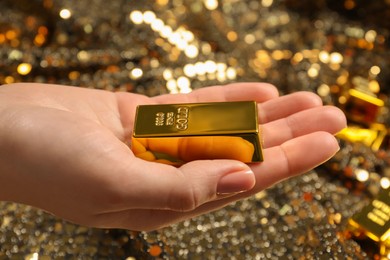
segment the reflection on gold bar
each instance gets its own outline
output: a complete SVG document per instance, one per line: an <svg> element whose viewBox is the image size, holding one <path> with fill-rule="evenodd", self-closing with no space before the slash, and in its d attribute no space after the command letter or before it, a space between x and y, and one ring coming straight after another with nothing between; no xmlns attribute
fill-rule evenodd
<svg viewBox="0 0 390 260"><path fill-rule="evenodd" d="M376 198L360 212L354 215L348 222L349 228L352 232L353 236L359 239L368 239L378 245L379 250L379 254L384 257L390 257L390 188L381 191L377 198Z"/></svg>
<svg viewBox="0 0 390 260"><path fill-rule="evenodd" d="M186 162L202 159L233 159L245 162L261 162L263 158L259 136L257 105L255 101L243 101L239 102L224 102L156 105L141 105L137 109L131 148L136 156L149 161L153 161L175 165L180 165Z"/></svg>

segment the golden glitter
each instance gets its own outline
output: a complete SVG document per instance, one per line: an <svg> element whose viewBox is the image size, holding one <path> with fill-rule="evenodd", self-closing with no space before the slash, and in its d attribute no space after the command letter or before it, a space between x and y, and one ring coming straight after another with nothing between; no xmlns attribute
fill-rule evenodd
<svg viewBox="0 0 390 260"><path fill-rule="evenodd" d="M260 224L264 225L268 223L268 219L264 217L260 219Z"/></svg>
<svg viewBox="0 0 390 260"><path fill-rule="evenodd" d="M355 0L346 0L344 3L344 7L348 10L350 10L354 8L355 8L356 4L354 1Z"/></svg>
<svg viewBox="0 0 390 260"><path fill-rule="evenodd" d="M170 0L156 0L156 3L161 6L167 5L169 1Z"/></svg>
<svg viewBox="0 0 390 260"><path fill-rule="evenodd" d="M201 47L201 50L203 54L208 55L212 52L212 48L210 44L208 43L203 43Z"/></svg>
<svg viewBox="0 0 390 260"><path fill-rule="evenodd" d="M72 14L70 10L68 9L62 9L61 11L60 9L59 15L61 18L66 20L67 19L71 18Z"/></svg>
<svg viewBox="0 0 390 260"><path fill-rule="evenodd" d="M284 50L283 53L284 59L291 59L292 55L292 52L289 50Z"/></svg>
<svg viewBox="0 0 390 260"><path fill-rule="evenodd" d="M218 1L216 0L204 0L204 4L207 9L210 10L214 10L218 8Z"/></svg>
<svg viewBox="0 0 390 260"><path fill-rule="evenodd" d="M345 104L347 102L347 98L345 96L341 96L338 98L338 102L341 104Z"/></svg>
<svg viewBox="0 0 390 260"><path fill-rule="evenodd" d="M173 31L171 27L166 25L161 29L160 33L162 37L166 38L170 38L172 35Z"/></svg>
<svg viewBox="0 0 390 260"><path fill-rule="evenodd" d="M142 78L143 72L140 68L134 68L129 74L129 76L130 78L136 80L134 79L139 79L141 76Z"/></svg>
<svg viewBox="0 0 390 260"><path fill-rule="evenodd" d="M137 10L136 11L132 11L129 15L129 19L135 24L139 24L143 23L143 16L142 12L141 12Z"/></svg>
<svg viewBox="0 0 390 260"><path fill-rule="evenodd" d="M303 54L299 52L297 53L293 56L292 62L293 60L293 63L298 63L302 61L303 59Z"/></svg>
<svg viewBox="0 0 390 260"><path fill-rule="evenodd" d="M380 87L379 82L375 80L371 80L368 85L368 86L371 92L372 91L374 93L378 93L380 91Z"/></svg>
<svg viewBox="0 0 390 260"><path fill-rule="evenodd" d="M6 76L8 77L5 77L4 81L6 84L10 84L15 82L15 81L14 77L10 76Z"/></svg>
<svg viewBox="0 0 390 260"><path fill-rule="evenodd" d="M80 72L76 71L71 71L68 76L70 80L77 80L80 76Z"/></svg>
<svg viewBox="0 0 390 260"><path fill-rule="evenodd" d="M308 76L312 78L313 78L317 77L319 73L319 69L315 67L311 67L307 72Z"/></svg>
<svg viewBox="0 0 390 260"><path fill-rule="evenodd" d="M334 94L339 94L340 92L340 86L336 85L332 85L330 88L330 92Z"/></svg>
<svg viewBox="0 0 390 260"><path fill-rule="evenodd" d="M91 24L86 24L83 28L85 33L89 34L93 32L93 28Z"/></svg>
<svg viewBox="0 0 390 260"><path fill-rule="evenodd" d="M237 33L233 31L229 31L227 34L227 36L228 40L232 42L236 41L238 37Z"/></svg>
<svg viewBox="0 0 390 260"><path fill-rule="evenodd" d="M335 63L331 64L329 66L332 70L337 71L339 70L341 66L339 65L341 64Z"/></svg>
<svg viewBox="0 0 390 260"><path fill-rule="evenodd" d="M244 41L248 44L252 44L256 41L256 37L252 34L248 34L244 37Z"/></svg>
<svg viewBox="0 0 390 260"><path fill-rule="evenodd" d="M170 69L165 69L163 72L163 76L165 80L169 80L173 78L172 70Z"/></svg>
<svg viewBox="0 0 390 260"><path fill-rule="evenodd" d="M190 45L186 47L184 51L185 51L185 55L189 58L194 58L198 56L199 52L198 48L194 45Z"/></svg>
<svg viewBox="0 0 390 260"><path fill-rule="evenodd" d="M319 58L321 62L326 63L328 63L330 60L329 53L326 51L321 51L319 54Z"/></svg>
<svg viewBox="0 0 390 260"><path fill-rule="evenodd" d="M190 31L182 29L184 30L181 33L182 38L186 41L189 42L193 41L195 38L194 34Z"/></svg>
<svg viewBox="0 0 390 260"><path fill-rule="evenodd" d="M196 74L195 66L192 64L186 64L183 69L185 75L189 77L194 77Z"/></svg>
<svg viewBox="0 0 390 260"><path fill-rule="evenodd" d="M161 31L164 27L165 26L164 22L160 19L157 18L153 20L151 24L152 31L153 30L158 32Z"/></svg>
<svg viewBox="0 0 390 260"><path fill-rule="evenodd" d="M115 73L120 71L120 68L116 65L111 65L107 67L106 70L107 71L111 73Z"/></svg>
<svg viewBox="0 0 390 260"><path fill-rule="evenodd" d="M214 61L210 60L209 60L207 61L206 61L204 65L205 65L205 69L207 73L215 73L217 70L217 65Z"/></svg>
<svg viewBox="0 0 390 260"><path fill-rule="evenodd" d="M255 196L256 200L260 200L264 199L267 195L267 191L263 190L264 191L261 191L255 194Z"/></svg>
<svg viewBox="0 0 390 260"><path fill-rule="evenodd" d="M151 24L156 18L156 16L154 12L150 11L145 11L143 15L143 21L147 24Z"/></svg>
<svg viewBox="0 0 390 260"><path fill-rule="evenodd" d="M14 30L8 30L5 35L6 39L11 40L15 39L17 36L17 32Z"/></svg>
<svg viewBox="0 0 390 260"><path fill-rule="evenodd" d="M187 77L183 76L182 76L177 79L177 84L180 93L189 93L193 90L190 87L191 84L189 79Z"/></svg>
<svg viewBox="0 0 390 260"><path fill-rule="evenodd" d="M35 36L34 40L34 44L38 46L42 46L45 43L46 39L44 35L40 34L39 34Z"/></svg>
<svg viewBox="0 0 390 260"><path fill-rule="evenodd" d="M381 70L379 66L372 66L370 69L370 73L376 76L377 75L381 72Z"/></svg>
<svg viewBox="0 0 390 260"><path fill-rule="evenodd" d="M348 72L345 76L345 74L343 74L338 77L336 81L337 81L337 84L342 85L346 84L348 80Z"/></svg>
<svg viewBox="0 0 390 260"><path fill-rule="evenodd" d="M237 73L235 69L231 67L229 67L226 71L226 75L228 79L232 80L236 79L237 75Z"/></svg>
<svg viewBox="0 0 390 260"><path fill-rule="evenodd" d="M340 53L336 52L334 52L330 54L330 62L334 64L339 64L343 62L343 57Z"/></svg>
<svg viewBox="0 0 390 260"><path fill-rule="evenodd" d="M367 47L367 41L363 39L358 39L357 41L357 45L358 47L363 49Z"/></svg>
<svg viewBox="0 0 390 260"><path fill-rule="evenodd" d="M279 50L274 50L276 51L273 51L271 55L272 55L272 58L276 60L280 60L284 58L284 54L283 51Z"/></svg>
<svg viewBox="0 0 390 260"><path fill-rule="evenodd" d="M43 35L47 35L48 33L48 28L44 26L40 26L38 29L38 33Z"/></svg>
<svg viewBox="0 0 390 260"><path fill-rule="evenodd" d="M40 259L39 254L37 253L34 253L27 255L23 258L26 260L36 260Z"/></svg>
<svg viewBox="0 0 390 260"><path fill-rule="evenodd" d="M273 0L262 0L261 3L264 7L269 7L273 4Z"/></svg>
<svg viewBox="0 0 390 260"><path fill-rule="evenodd" d="M198 62L196 63L195 64L195 68L196 74L201 75L205 75L206 73L206 69L203 62Z"/></svg>
<svg viewBox="0 0 390 260"><path fill-rule="evenodd" d="M17 68L17 72L21 75L26 75L30 73L32 69L32 65L28 63L23 63L19 64Z"/></svg>
<svg viewBox="0 0 390 260"><path fill-rule="evenodd" d="M380 184L383 189L386 189L390 187L390 179L386 177L382 177L380 181Z"/></svg>
<svg viewBox="0 0 390 260"><path fill-rule="evenodd" d="M23 58L23 53L21 51L17 50L13 50L9 53L8 58L11 60L19 60Z"/></svg>
<svg viewBox="0 0 390 260"><path fill-rule="evenodd" d="M317 90L318 95L319 95L323 97L328 96L330 92L330 87L328 86L329 85L323 84L319 86Z"/></svg>
<svg viewBox="0 0 390 260"><path fill-rule="evenodd" d="M373 30L370 30L366 32L365 36L365 40L369 42L374 42L377 36L377 32Z"/></svg>
<svg viewBox="0 0 390 260"><path fill-rule="evenodd" d="M357 180L361 181L359 182L364 182L368 180L369 178L369 174L367 170L363 169L357 169L355 173L356 175Z"/></svg>
<svg viewBox="0 0 390 260"><path fill-rule="evenodd" d="M84 51L79 51L77 55L77 58L82 62L87 62L90 58L90 56L88 52Z"/></svg>
<svg viewBox="0 0 390 260"><path fill-rule="evenodd" d="M4 43L6 39L5 35L0 33L0 44Z"/></svg>
<svg viewBox="0 0 390 260"><path fill-rule="evenodd" d="M154 257L158 257L162 252L162 248L158 245L153 245L151 246L150 246L149 250L149 254Z"/></svg>
<svg viewBox="0 0 390 260"><path fill-rule="evenodd" d="M173 94L178 93L177 84L176 80L172 79L171 79L167 81L166 86L170 93Z"/></svg>

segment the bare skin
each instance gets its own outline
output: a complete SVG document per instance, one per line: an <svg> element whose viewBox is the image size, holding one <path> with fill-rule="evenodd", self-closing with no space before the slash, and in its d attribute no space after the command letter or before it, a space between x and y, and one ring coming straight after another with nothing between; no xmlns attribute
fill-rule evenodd
<svg viewBox="0 0 390 260"><path fill-rule="evenodd" d="M28 204L45 210L57 216L82 225L105 228L121 228L135 230L152 230L221 208L232 202L252 195L284 179L306 172L329 159L338 151L339 145L333 135L346 126L345 116L338 108L322 105L320 98L313 93L301 92L279 97L275 87L262 83L238 83L229 85L204 88L188 94L166 95L151 98L129 93L117 93L73 87L26 83L0 86L0 200ZM141 104L228 101L253 100L258 102L259 116L264 142L264 162L248 165L234 160L215 160L193 161L178 168L162 164L144 161L135 157L128 146L133 124L135 108Z"/></svg>

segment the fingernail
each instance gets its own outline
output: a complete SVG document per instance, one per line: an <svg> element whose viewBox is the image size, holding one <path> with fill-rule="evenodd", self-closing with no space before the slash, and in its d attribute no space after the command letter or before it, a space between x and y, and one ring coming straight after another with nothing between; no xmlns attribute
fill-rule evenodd
<svg viewBox="0 0 390 260"><path fill-rule="evenodd" d="M217 193L220 194L225 194L236 193L245 191L249 190L254 186L255 182L255 177L253 171L249 170L247 171L240 171L227 174L222 177L219 181L217 187Z"/></svg>

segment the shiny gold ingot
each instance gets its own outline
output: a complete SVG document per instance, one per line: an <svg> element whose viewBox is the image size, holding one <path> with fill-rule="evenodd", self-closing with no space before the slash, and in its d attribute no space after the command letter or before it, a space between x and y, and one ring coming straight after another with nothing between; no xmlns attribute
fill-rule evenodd
<svg viewBox="0 0 390 260"><path fill-rule="evenodd" d="M381 109L384 105L384 101L380 99L373 94L369 94L364 92L357 89L349 89L348 94L349 94L349 98L345 108L347 117L352 121L364 124L368 124L375 123L380 113Z"/></svg>
<svg viewBox="0 0 390 260"><path fill-rule="evenodd" d="M370 204L363 208L362 212L359 212L350 218L348 222L349 228L352 232L352 235L360 239L368 239L372 241L378 245L380 255L386 257L390 256L390 188L382 190L378 196L378 197L372 200Z"/></svg>
<svg viewBox="0 0 390 260"><path fill-rule="evenodd" d="M233 159L248 163L264 161L259 136L257 105L255 101L241 101L236 102L193 103L189 104L144 105L138 106L134 128L131 149L136 156L145 160L153 161L175 165L180 165L190 161L204 159Z"/></svg>
<svg viewBox="0 0 390 260"><path fill-rule="evenodd" d="M380 149L385 139L388 134L388 130L383 124L379 124L375 123L376 124L371 124L370 128L363 128L359 126L349 126L338 133L336 137L352 142L357 142L362 143L367 146L372 148L372 150L377 151Z"/></svg>

